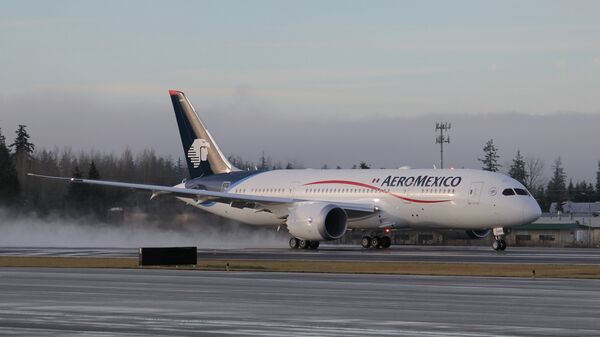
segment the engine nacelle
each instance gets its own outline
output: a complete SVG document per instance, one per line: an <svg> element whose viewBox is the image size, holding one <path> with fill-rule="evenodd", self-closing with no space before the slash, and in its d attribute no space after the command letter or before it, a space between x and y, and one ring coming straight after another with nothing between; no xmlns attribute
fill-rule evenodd
<svg viewBox="0 0 600 337"><path fill-rule="evenodd" d="M471 239L482 239L489 236L491 232L491 229L483 229L479 230L446 230L440 231L444 236L451 239L464 239L462 240Z"/></svg>
<svg viewBox="0 0 600 337"><path fill-rule="evenodd" d="M489 236L492 230L490 229L484 229L480 230L467 230L466 233L471 239L482 239Z"/></svg>
<svg viewBox="0 0 600 337"><path fill-rule="evenodd" d="M301 202L294 205L290 212L286 222L288 230L292 236L306 240L335 240L341 238L345 233L347 229L347 214L343 209L335 205L321 202Z"/></svg>

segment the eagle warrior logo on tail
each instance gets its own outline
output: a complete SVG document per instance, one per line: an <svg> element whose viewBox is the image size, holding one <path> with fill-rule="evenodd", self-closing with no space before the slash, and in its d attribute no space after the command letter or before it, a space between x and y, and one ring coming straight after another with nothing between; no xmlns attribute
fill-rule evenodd
<svg viewBox="0 0 600 337"><path fill-rule="evenodd" d="M192 163L194 168L199 168L201 161L206 161L208 154L208 150L210 146L209 142L203 139L195 139L188 151L188 157Z"/></svg>

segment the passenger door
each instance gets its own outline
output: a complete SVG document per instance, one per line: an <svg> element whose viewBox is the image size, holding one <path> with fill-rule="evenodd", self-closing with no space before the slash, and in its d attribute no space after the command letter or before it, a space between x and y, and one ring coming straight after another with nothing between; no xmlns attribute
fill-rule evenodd
<svg viewBox="0 0 600 337"><path fill-rule="evenodd" d="M468 193L469 193L468 198L468 204L479 204L481 196L481 192L483 187L484 182L472 182L470 186Z"/></svg>

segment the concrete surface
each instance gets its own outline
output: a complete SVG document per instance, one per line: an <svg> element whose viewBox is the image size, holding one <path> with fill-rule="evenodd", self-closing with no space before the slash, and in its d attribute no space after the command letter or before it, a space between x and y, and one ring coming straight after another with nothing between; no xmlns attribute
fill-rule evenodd
<svg viewBox="0 0 600 337"><path fill-rule="evenodd" d="M222 335L239 336L591 336L600 336L600 280L545 279L541 280L502 278L396 276L386 275L301 274L293 273L240 273L157 270L60 269L1 268L0 273L0 336L208 336Z"/></svg>

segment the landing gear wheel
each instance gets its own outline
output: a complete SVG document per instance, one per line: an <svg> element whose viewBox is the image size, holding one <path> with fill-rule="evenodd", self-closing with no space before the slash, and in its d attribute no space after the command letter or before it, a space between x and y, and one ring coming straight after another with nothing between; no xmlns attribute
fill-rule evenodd
<svg viewBox="0 0 600 337"><path fill-rule="evenodd" d="M314 250L318 248L320 243L319 241L310 241L309 246L309 248Z"/></svg>
<svg viewBox="0 0 600 337"><path fill-rule="evenodd" d="M310 241L302 239L299 239L298 248L303 249L307 249L309 247Z"/></svg>
<svg viewBox="0 0 600 337"><path fill-rule="evenodd" d="M299 244L299 240L297 238L293 237L291 239L290 237L289 244L290 248L294 249L298 248Z"/></svg>
<svg viewBox="0 0 600 337"><path fill-rule="evenodd" d="M371 242L371 238L368 236L363 236L361 242L362 247L367 249L370 248Z"/></svg>
<svg viewBox="0 0 600 337"><path fill-rule="evenodd" d="M371 247L374 248L380 248L381 242L380 238L376 236L375 236L371 238Z"/></svg>
<svg viewBox="0 0 600 337"><path fill-rule="evenodd" d="M507 246L505 239L505 233L504 228L500 227L496 227L498 228L493 228L494 241L492 243L492 248L496 251L500 250L501 251L505 250Z"/></svg>
<svg viewBox="0 0 600 337"><path fill-rule="evenodd" d="M382 237L382 241L381 246L383 248L389 248L391 245L391 238L387 236L383 236L385 237Z"/></svg>

